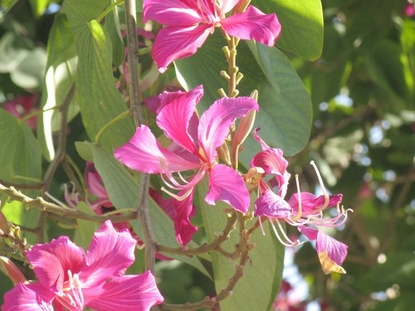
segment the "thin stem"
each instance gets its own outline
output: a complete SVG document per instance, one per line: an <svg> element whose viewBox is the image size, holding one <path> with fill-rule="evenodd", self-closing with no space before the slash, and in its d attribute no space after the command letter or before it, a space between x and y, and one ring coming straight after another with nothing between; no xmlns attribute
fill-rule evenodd
<svg viewBox="0 0 415 311"><path fill-rule="evenodd" d="M89 221L101 223L109 219L113 222L120 222L132 220L137 218L137 212L132 212L124 214L118 215L93 215L84 213L75 209L64 206L62 206L46 201L42 197L38 197L34 199L24 194L17 190L13 187L6 187L0 183L0 192L6 195L13 201L18 201L23 203L29 208L34 208L40 210L40 211L49 213L64 217L87 220ZM119 210L120 214L123 210Z"/></svg>
<svg viewBox="0 0 415 311"><path fill-rule="evenodd" d="M125 10L127 26L128 57L129 71L130 76L128 80L128 86L130 98L130 107L135 125L139 126L144 123L144 116L140 100L139 75L140 75L138 65L138 43L136 29L136 4L134 0L125 0ZM138 206L137 211L142 224L143 232L143 239L145 246L145 268L153 273L155 272L155 261L156 245L148 208L149 174L141 174L141 177L139 189L139 196L141 199Z"/></svg>
<svg viewBox="0 0 415 311"><path fill-rule="evenodd" d="M237 218L234 212L228 219L228 221L223 231L219 234L215 240L208 244L204 244L198 247L193 249L173 248L161 245L157 245L157 251L162 253L171 254L176 254L181 255L192 256L207 253L213 251L221 251L220 246L222 243L229 239L229 235L233 229L234 230Z"/></svg>
<svg viewBox="0 0 415 311"><path fill-rule="evenodd" d="M109 122L102 128L100 130L96 135L94 140L94 144L97 145L99 145L101 140L102 135L103 135L108 128L109 128L115 123L119 121L128 117L130 113L128 110L121 113Z"/></svg>
<svg viewBox="0 0 415 311"><path fill-rule="evenodd" d="M5 181L0 179L0 184L2 184L6 186L7 187L14 187L20 189L26 189L39 190L43 188L43 183L31 184L26 184L11 182Z"/></svg>
<svg viewBox="0 0 415 311"><path fill-rule="evenodd" d="M127 26L127 31L128 53L127 57L129 69L129 73L128 86L130 97L129 99L130 103L130 108L133 118L135 125L139 126L144 123L144 118L141 106L140 99L140 91L139 78L140 74L138 64L139 60L138 55L139 55L138 42L136 30L137 26L136 21L136 6L135 1L129 0L125 0L125 10Z"/></svg>
<svg viewBox="0 0 415 311"><path fill-rule="evenodd" d="M227 97L236 97L239 93L237 86L242 77L243 76L239 73L239 69L236 65L236 60L237 52L236 48L239 42L238 38L230 36L222 29L221 30L223 35L228 44L229 45L222 48L228 63L228 73L223 71L221 74L228 82L228 92Z"/></svg>
<svg viewBox="0 0 415 311"><path fill-rule="evenodd" d="M197 310L202 308L211 307L215 306L221 301L225 299L230 295L231 295L232 291L239 280L243 275L243 270L249 258L248 254L252 247L253 246L249 245L250 233L245 229L246 220L245 216L240 213L236 213L237 217L240 227L239 229L240 233L240 242L236 248L235 252L239 252L239 261L233 274L230 278L228 283L226 287L221 290L215 297L206 297L202 300L198 302L193 303L179 304L163 304L161 307L162 310Z"/></svg>
<svg viewBox="0 0 415 311"><path fill-rule="evenodd" d="M96 20L99 22L101 22L105 17L107 15L117 6L122 4L125 1L123 0L118 0L113 3L105 10L98 16Z"/></svg>

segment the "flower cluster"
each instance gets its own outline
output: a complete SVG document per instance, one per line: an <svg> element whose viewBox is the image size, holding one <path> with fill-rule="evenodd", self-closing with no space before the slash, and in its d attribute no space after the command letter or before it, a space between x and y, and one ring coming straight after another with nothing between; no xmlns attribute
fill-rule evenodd
<svg viewBox="0 0 415 311"><path fill-rule="evenodd" d="M207 175L209 182L209 189L205 199L207 203L213 205L219 200L226 202L237 212L248 213L250 202L249 190L258 189L258 197L254 205L254 214L261 220L265 218L269 219L279 240L286 246L293 246L300 243L291 241L286 235L281 225L281 221L297 228L308 239L316 241L316 249L325 273L337 272L346 273L341 266L347 254L347 245L337 241L316 228L323 227L338 227L346 221L348 211L340 207L342 195L328 195L317 169L316 171L323 193L320 197L308 192L296 192L289 200L285 200L290 175L287 170L288 163L280 149L269 147L258 135L258 130L254 130L254 137L260 144L262 151L255 155L251 162L249 171L243 176L231 166L219 162L218 150L224 143L236 118L242 118L250 112L259 109L255 100L249 97L225 98L216 101L198 118L195 111L196 105L204 93L201 85L188 92L179 91L162 93L157 111L156 124L171 141L169 146L163 147L146 125L139 126L131 140L114 152L115 157L129 168L142 172L160 175L166 186L161 189L172 196L176 216L174 220L177 240L184 246L188 243L197 229L189 220L194 214L193 198L196 185ZM327 218L323 212L330 207L336 207L337 216Z"/></svg>
<svg viewBox="0 0 415 311"><path fill-rule="evenodd" d="M344 210L340 205L342 198L342 194L328 195L319 172L313 161L312 164L315 169L323 194L319 196L306 192L300 192L298 184L298 192L292 195L288 201L285 200L290 175L287 171L288 162L283 156L282 150L270 147L258 136L258 128L254 133L255 139L260 143L262 151L255 155L251 162L250 169L246 176L247 181L250 185L258 188L258 197L255 203L255 216L269 219L278 239L286 246L296 246L299 241L291 241L286 235L281 225L281 221L298 228L300 232L310 240L316 240L316 248L323 270L327 274L333 272L346 273L341 266L347 254L347 245L332 238L322 231L315 228L322 227L339 227L346 221L348 210ZM333 206L336 210L336 217L327 217L323 212ZM270 177L269 182L265 181L265 177Z"/></svg>
<svg viewBox="0 0 415 311"><path fill-rule="evenodd" d="M114 229L110 221L106 221L96 233L86 253L72 242L65 235L45 244L37 244L27 251L26 255L38 279L36 282L22 281L16 284L14 288L5 295L5 302L2 307L2 311L15 310L63 310L80 311L85 307L97 310L140 310L149 310L152 306L163 302L163 298L157 288L154 276L148 271L139 275L124 275L125 271L135 261L134 250L136 242L128 231L118 232Z"/></svg>
<svg viewBox="0 0 415 311"><path fill-rule="evenodd" d="M230 95L216 100L199 116L196 109L204 94L203 86L199 85L189 91L177 90L166 92L147 100L150 110L155 113L156 126L139 125L130 141L114 150L114 156L128 168L144 173L159 175L163 183L160 190L171 197L167 200L156 190L150 189L149 194L173 221L177 241L185 248L198 229L191 221L197 210L193 203L197 186L206 179L208 188L203 200L213 206L219 201L225 202L237 213L247 215L244 221L250 217L257 217L256 229L265 221L269 221L279 241L286 246L295 246L302 242L290 240L282 224L294 227L309 240L314 242L324 273L345 273L342 264L347 254L347 246L324 233L323 228L337 228L345 223L348 211L341 206L342 194L330 195L325 188L317 167L313 164L322 191L321 195L301 191L296 177L298 191L287 199L290 174L287 170L288 164L281 149L269 147L261 138L256 128L252 134L262 149L252 159L249 168L242 172L238 168L238 153L243 142L251 132L259 105L256 99L229 91ZM135 261L134 250L137 243L142 243L132 230L128 222L113 225L108 219L95 233L87 253L64 235L45 244L37 244L24 253L38 279L29 282L11 261L0 257L0 263L5 266L16 286L5 295L2 310L60 310L79 311L85 308L97 310L147 310L163 301L152 272L148 271L138 275L125 275L126 269ZM282 30L276 14L266 14L244 0L143 0L143 22L155 21L162 25L152 45L153 73L158 70L162 73L176 60L193 55L217 28L234 52L239 40L251 40L273 47ZM116 210L93 163L88 162L84 174L88 192L95 199L86 198L86 202L97 215ZM34 129L36 120L32 115L37 97L17 97L15 101L6 104L2 107L19 118L29 114L28 124ZM65 192L66 200L74 209L79 201L79 194ZM126 82L130 81L127 63L121 65ZM137 33L148 39L153 39L153 33L141 30ZM148 89L155 78L151 75L151 83L147 80L144 89ZM235 74L235 86L242 77ZM156 258L167 259L157 253ZM335 216L326 212L335 210ZM232 78L225 72L224 77ZM155 133L163 133L158 138Z"/></svg>
<svg viewBox="0 0 415 311"><path fill-rule="evenodd" d="M208 192L204 200L213 206L217 200L227 202L236 212L247 213L250 206L250 192L258 188L258 197L254 205L254 214L261 221L269 219L279 240L285 245L299 244L289 239L282 228L281 221L295 227L310 240L316 240L316 248L325 273L335 272L345 273L341 265L347 253L347 246L329 237L318 227L338 227L347 219L347 212L340 207L342 195L328 196L316 168L323 191L322 197L299 191L286 201L287 188L290 175L287 171L288 162L284 159L282 150L270 147L254 132L255 139L260 143L262 150L252 160L249 171L243 176L237 169L237 160L239 147L252 127L255 113L259 107L257 102L251 97L223 98L216 101L198 118L195 107L203 95L202 85L188 91L163 92L157 99L152 99L152 111L156 113L156 123L170 143L167 147L161 144L147 125L139 126L131 140L113 152L115 157L127 167L141 172L160 175L165 186L161 189L172 197L175 217L174 222L177 240L184 246L189 242L197 229L190 220L195 213L193 199L196 185L207 176L209 183ZM169 64L178 59L193 55L215 29L219 28L228 42L231 37L244 40L253 40L273 47L281 31L281 26L275 14L264 14L256 8L238 0L198 0L194 1L180 0L163 1L143 0L143 19L156 21L164 26L158 33L152 48L152 55L160 71L164 72ZM333 206L337 208L337 217L327 219L322 212ZM223 153L229 153L226 142L231 139L232 155L223 157ZM241 119L238 130L230 132L237 119Z"/></svg>
<svg viewBox="0 0 415 311"><path fill-rule="evenodd" d="M163 147L146 124L138 127L132 139L114 152L115 157L121 162L130 168L138 171L153 174L160 174L166 186L163 190L176 199L173 204L176 212L175 222L176 238L181 244L186 245L197 228L190 223L190 217L194 214L193 199L196 185L207 175L209 179L209 191L204 199L207 203L213 205L219 200L226 202L239 212L247 212L249 207L250 199L242 176L229 166L219 163L217 148L223 145L228 136L230 127L236 119L245 116L248 112L258 109L258 104L251 97L223 98L216 101L203 114L199 119L196 114L195 107L204 93L201 85L188 92L165 92L160 95L161 104L157 112L156 122L159 127L172 142L168 147ZM180 172L196 170L195 174L186 177ZM177 172L177 176L172 174Z"/></svg>

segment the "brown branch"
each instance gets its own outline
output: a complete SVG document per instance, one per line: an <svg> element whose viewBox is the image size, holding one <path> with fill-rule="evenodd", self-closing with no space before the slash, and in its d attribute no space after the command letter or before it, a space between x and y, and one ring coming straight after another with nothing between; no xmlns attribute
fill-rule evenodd
<svg viewBox="0 0 415 311"><path fill-rule="evenodd" d="M170 254L175 254L188 256L192 256L206 253L214 251L221 251L220 245L228 239L231 232L234 228L237 218L234 212L228 219L228 221L223 231L219 234L215 240L210 243L207 243L200 246L192 249L174 248L162 245L157 245L157 252L165 253Z"/></svg>
<svg viewBox="0 0 415 311"><path fill-rule="evenodd" d="M144 123L144 119L140 99L139 78L138 61L138 43L136 31L136 4L134 0L125 0L125 12L127 24L128 57L129 71L128 85L130 98L130 107L135 125L139 126ZM156 244L149 214L148 207L148 200L149 178L149 174L142 174L140 182L139 193L140 200L137 211L143 228L143 239L145 246L145 260L146 258L145 268L154 274L155 270L155 264Z"/></svg>
<svg viewBox="0 0 415 311"><path fill-rule="evenodd" d="M202 300L194 303L178 304L166 304L161 305L161 310L197 310L203 308L209 307L213 307L226 298L231 295L232 291L239 280L243 275L243 270L246 264L249 259L249 252L253 246L249 244L250 237L251 235L245 226L246 222L246 217L240 213L236 213L240 227L239 229L240 233L240 241L236 248L235 252L239 252L239 258L240 258L233 275L230 278L228 283L226 287L221 290L215 297L206 297Z"/></svg>

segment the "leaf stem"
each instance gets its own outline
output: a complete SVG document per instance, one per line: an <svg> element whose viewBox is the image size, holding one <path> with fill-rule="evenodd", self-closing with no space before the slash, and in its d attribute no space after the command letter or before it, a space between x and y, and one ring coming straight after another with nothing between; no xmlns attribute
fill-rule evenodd
<svg viewBox="0 0 415 311"><path fill-rule="evenodd" d="M100 22L117 6L120 5L125 1L123 0L119 0L114 2L111 5L99 15L96 19L99 23Z"/></svg>

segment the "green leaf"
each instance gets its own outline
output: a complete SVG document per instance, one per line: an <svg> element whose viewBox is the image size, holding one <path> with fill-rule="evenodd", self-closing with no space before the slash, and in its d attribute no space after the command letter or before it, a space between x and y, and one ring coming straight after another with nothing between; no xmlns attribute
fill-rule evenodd
<svg viewBox="0 0 415 311"><path fill-rule="evenodd" d="M78 225L74 233L74 240L73 238L74 243L81 247L85 250L87 250L89 246L95 232L99 227L100 225L97 223L81 219L77 219L77 223ZM77 210L81 211L87 214L94 215L93 210L84 202L79 202L77 206Z"/></svg>
<svg viewBox="0 0 415 311"><path fill-rule="evenodd" d="M259 100L260 109L257 115L255 126L260 126L263 130L259 133L269 145L282 149L287 157L299 152L308 142L312 119L312 110L310 97L304 85L288 59L283 53L276 48L271 48L258 44L241 42L238 47L237 64L241 67L241 71L244 77L238 87L241 96L249 96L254 89L259 90ZM219 33L212 35L195 55L175 62L176 69L180 83L188 90L203 83L205 94L199 106L206 109L219 97L217 91L220 87L226 88L226 81L219 75L220 71L227 68L227 64L221 50L225 42ZM247 164L259 149L257 144L251 136L244 145L244 151L241 155L241 159Z"/></svg>
<svg viewBox="0 0 415 311"><path fill-rule="evenodd" d="M94 162L96 168L103 179L104 184L108 194L112 202L117 209L137 208L139 200L138 191L139 186L138 182L128 170L110 153L105 150L101 147L91 145L93 154Z"/></svg>
<svg viewBox="0 0 415 311"><path fill-rule="evenodd" d="M6 219L14 224L18 225L22 225L23 223L22 219L24 218L24 214L25 210L23 203L22 203L18 201L14 201L8 202L2 201L2 203L6 203L1 207L1 212L5 215Z"/></svg>
<svg viewBox="0 0 415 311"><path fill-rule="evenodd" d="M106 16L105 23L105 27L107 30L111 39L113 50L112 49L114 65L117 66L121 65L121 64L124 59L124 47L121 35L120 23L119 18L119 11L117 6L111 13Z"/></svg>
<svg viewBox="0 0 415 311"><path fill-rule="evenodd" d="M243 274L232 291L232 295L223 300L220 304L222 310L255 311L268 311L278 291L282 277L284 253L284 248L279 242L275 240L274 235L267 221L264 225L265 237L262 233L260 227L255 231L250 240L251 245L255 245L253 249L249 252L249 259L244 267ZM209 241L212 241L217 233L222 231L226 224L226 215L222 210L229 207L217 202L217 206L204 206L201 208L206 232ZM217 253L212 253L212 261L214 272L214 277L217 294L226 286L233 275L239 260L233 260ZM232 252L233 248L233 244L238 243L240 235L236 232L232 232L230 241L222 245L223 249ZM253 221L250 221L247 226L253 225Z"/></svg>
<svg viewBox="0 0 415 311"><path fill-rule="evenodd" d="M54 158L55 152L52 133L60 129L60 122L61 112L58 108L64 101L68 95L68 93L74 83L74 75L76 71L77 60L75 47L68 21L64 14L57 14L53 25L49 35L48 46L48 60L46 66L46 73L44 81L41 103L43 111L40 118L37 129L37 135L42 148L42 152L46 159L50 160ZM68 116L67 114L68 123L79 111L79 107L73 98L68 109Z"/></svg>
<svg viewBox="0 0 415 311"><path fill-rule="evenodd" d="M24 185L29 185L40 182L41 178L41 154L39 145L31 129L22 121L16 118L3 109L0 109L0 140L1 144L0 153L0 161L1 165L0 172L0 179L5 181L18 183ZM38 222L39 217L41 212L39 210L31 209L24 212L22 215L20 225L30 228L34 228ZM29 243L37 243L37 235L30 232L26 232L26 237ZM33 196L40 195L37 191L25 191L26 195Z"/></svg>
<svg viewBox="0 0 415 311"><path fill-rule="evenodd" d="M0 149L0 161L1 165L0 174L0 178L4 180L26 184L32 184L40 181L41 173L41 155L39 145L29 126L6 111L0 108L0 139L2 146Z"/></svg>
<svg viewBox="0 0 415 311"><path fill-rule="evenodd" d="M307 60L314 60L320 57L323 45L323 15L321 1L317 0L285 1L287 0L252 0L252 4L256 6L263 11L267 13L276 13L279 20L282 26L281 36L277 41L277 46L283 49L296 54L301 57Z"/></svg>
<svg viewBox="0 0 415 311"><path fill-rule="evenodd" d="M251 42L247 42L249 47L265 77L265 83L258 84L260 111L257 116L256 125L262 127L261 137L269 144L276 147L281 148L286 156L291 156L302 150L308 142L311 128L312 116L312 105L310 97L303 83L292 66L290 61L280 50ZM250 139L253 142L252 136Z"/></svg>
<svg viewBox="0 0 415 311"><path fill-rule="evenodd" d="M83 142L78 141L74 143L77 151L81 158L85 160L86 161L93 162L93 153L90 142L85 141Z"/></svg>
<svg viewBox="0 0 415 311"><path fill-rule="evenodd" d="M72 30L73 36L79 57L76 78L75 77L77 96L81 109L83 123L90 138L93 140L100 130L123 112L127 110L127 106L116 87L112 71L112 44L109 36L105 29L94 19L100 14L105 7L106 1L88 1L70 0L64 2L64 10L68 17ZM116 147L127 141L134 132L134 127L132 119L126 119L121 122L116 122L110 126L110 128L104 132L101 142L103 146L111 150ZM82 11L78 12L78 7L82 7Z"/></svg>

